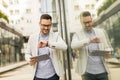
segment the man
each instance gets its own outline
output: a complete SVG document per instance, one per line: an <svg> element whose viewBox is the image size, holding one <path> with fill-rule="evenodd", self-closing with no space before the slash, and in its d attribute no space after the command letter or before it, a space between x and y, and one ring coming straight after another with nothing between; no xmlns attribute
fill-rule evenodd
<svg viewBox="0 0 120 80"><path fill-rule="evenodd" d="M76 32L73 36L72 42L71 43L71 47L74 49L78 49L80 50L80 54L79 54L77 66L76 70L81 76L83 80L108 80L108 69L105 63L104 56L106 57L110 57L111 53L109 53L113 50L111 46L107 36L104 30L103 29L93 28L92 25L92 19L91 14L87 11L86 11L81 14L81 22L83 25L83 29L82 29L78 32Z"/></svg>
<svg viewBox="0 0 120 80"><path fill-rule="evenodd" d="M34 67L34 71L33 76L34 76L34 80L59 80L59 77L63 75L64 75L64 71L59 59L58 58L58 50L65 50L67 49L67 45L66 44L59 35L58 33L55 33L51 31L52 20L51 16L47 14L43 14L40 19L39 26L40 24L40 32L36 34L31 35L28 42L28 46L27 51L25 55L25 59L29 62L30 65ZM40 57L35 57L35 56L39 56Z"/></svg>

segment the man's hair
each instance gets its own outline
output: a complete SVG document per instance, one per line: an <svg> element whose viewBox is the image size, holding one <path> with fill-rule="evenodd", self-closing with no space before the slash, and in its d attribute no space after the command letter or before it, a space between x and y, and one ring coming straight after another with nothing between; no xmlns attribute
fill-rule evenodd
<svg viewBox="0 0 120 80"><path fill-rule="evenodd" d="M40 18L40 20L44 19L48 19L47 20L49 19L52 20L52 17L48 14L42 14Z"/></svg>
<svg viewBox="0 0 120 80"><path fill-rule="evenodd" d="M91 13L89 11L85 11L81 13L81 17L91 16Z"/></svg>

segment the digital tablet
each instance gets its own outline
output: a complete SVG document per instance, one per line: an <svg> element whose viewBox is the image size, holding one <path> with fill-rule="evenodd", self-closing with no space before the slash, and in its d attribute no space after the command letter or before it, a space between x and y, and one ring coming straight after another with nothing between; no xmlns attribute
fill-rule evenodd
<svg viewBox="0 0 120 80"><path fill-rule="evenodd" d="M50 59L49 55L47 54L43 54L45 55L35 56L34 56L29 59L38 59L36 60L41 61L45 60Z"/></svg>
<svg viewBox="0 0 120 80"><path fill-rule="evenodd" d="M96 50L92 52L91 55L96 56L103 56L110 51L98 50Z"/></svg>

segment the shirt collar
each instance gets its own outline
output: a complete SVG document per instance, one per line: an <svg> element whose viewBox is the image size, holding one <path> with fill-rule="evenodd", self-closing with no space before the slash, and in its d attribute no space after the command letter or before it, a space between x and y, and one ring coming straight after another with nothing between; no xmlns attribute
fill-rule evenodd
<svg viewBox="0 0 120 80"><path fill-rule="evenodd" d="M89 30L84 29L85 32L88 33L93 33L95 31L93 29Z"/></svg>

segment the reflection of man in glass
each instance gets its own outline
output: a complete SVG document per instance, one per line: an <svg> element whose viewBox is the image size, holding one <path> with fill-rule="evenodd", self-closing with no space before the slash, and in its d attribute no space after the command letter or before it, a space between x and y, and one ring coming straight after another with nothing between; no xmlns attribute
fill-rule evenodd
<svg viewBox="0 0 120 80"><path fill-rule="evenodd" d="M113 50L111 46L107 36L104 30L103 29L93 28L92 25L92 19L91 14L87 11L86 11L81 14L81 22L83 25L83 30L82 28L79 32L75 32L77 33L73 35L73 38L71 43L71 47L74 49L79 49L80 51L80 53L78 59L77 67L76 71L81 75L83 80L108 80L108 74L109 72L107 67L105 63L104 56L108 56L107 57L111 55L110 51L111 52ZM102 54L100 50L103 50L107 52L102 55L99 54Z"/></svg>
<svg viewBox="0 0 120 80"><path fill-rule="evenodd" d="M49 30L51 30L52 19L51 16L47 14L43 14L40 19L39 26L40 24L40 32L35 34L31 35L28 42L28 46L25 56L26 60L30 63L30 65L34 67L34 72L33 74L34 80L59 80L59 76L63 76L64 72L63 68L57 55L58 55L57 50L65 50L67 49L67 45L66 44L59 35L58 33L55 33ZM38 57L36 58L35 56L39 56L39 59Z"/></svg>

